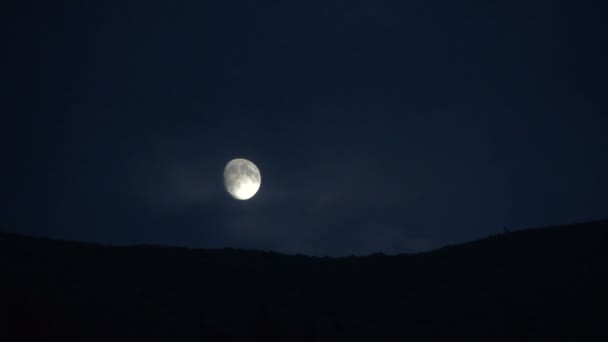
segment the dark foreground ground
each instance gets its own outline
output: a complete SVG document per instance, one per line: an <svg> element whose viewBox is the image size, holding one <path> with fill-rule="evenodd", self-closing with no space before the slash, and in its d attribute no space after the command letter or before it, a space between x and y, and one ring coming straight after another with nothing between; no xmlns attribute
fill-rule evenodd
<svg viewBox="0 0 608 342"><path fill-rule="evenodd" d="M582 340L608 336L608 221L513 232L424 254L341 258L318 258L239 250L202 250L156 247L107 247L91 244L47 240L0 233L0 341L367 341L545 341Z"/></svg>

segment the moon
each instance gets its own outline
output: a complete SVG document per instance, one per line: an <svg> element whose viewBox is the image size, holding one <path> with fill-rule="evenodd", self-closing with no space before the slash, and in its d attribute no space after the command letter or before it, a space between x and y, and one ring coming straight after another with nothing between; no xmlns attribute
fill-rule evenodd
<svg viewBox="0 0 608 342"><path fill-rule="evenodd" d="M224 170L224 184L227 192L234 198L240 200L248 200L256 194L261 185L261 173L255 164L250 161L245 159L238 158L229 161Z"/></svg>

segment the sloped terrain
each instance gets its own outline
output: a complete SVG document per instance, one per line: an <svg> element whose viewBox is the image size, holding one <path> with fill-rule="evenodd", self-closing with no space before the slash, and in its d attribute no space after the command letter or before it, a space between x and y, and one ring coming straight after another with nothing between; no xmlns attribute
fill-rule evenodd
<svg viewBox="0 0 608 342"><path fill-rule="evenodd" d="M389 256L379 254L364 257L322 258L230 249L204 250L147 246L117 247L25 237L12 234L0 234L0 341L48 340L79 341L424 341L438 340L531 341L608 337L608 221L581 224L518 231L420 254Z"/></svg>

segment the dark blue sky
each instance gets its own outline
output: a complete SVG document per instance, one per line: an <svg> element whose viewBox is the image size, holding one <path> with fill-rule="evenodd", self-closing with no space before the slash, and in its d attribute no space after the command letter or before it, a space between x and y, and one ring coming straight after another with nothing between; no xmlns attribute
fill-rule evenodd
<svg viewBox="0 0 608 342"><path fill-rule="evenodd" d="M5 148L1 219L1 230L115 244L150 243L197 247L236 247L321 255L415 252L523 227L608 218L608 122L607 69L608 24L604 2L568 1L325 0L295 1L54 1L18 5L8 20L11 97L3 106L6 116L2 131ZM263 183L259 193L250 201L236 202L223 190L222 171L227 161L238 156L253 160L262 171Z"/></svg>

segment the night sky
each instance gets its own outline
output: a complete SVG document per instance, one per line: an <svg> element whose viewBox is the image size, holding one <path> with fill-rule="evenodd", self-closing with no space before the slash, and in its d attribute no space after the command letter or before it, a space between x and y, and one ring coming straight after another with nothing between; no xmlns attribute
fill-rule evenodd
<svg viewBox="0 0 608 342"><path fill-rule="evenodd" d="M46 1L22 3L3 15L11 17L7 25L9 100L2 103L3 139L1 230L48 237L113 244L154 244L209 248L229 247L336 256L422 251L520 228L608 218L608 22L605 2L568 1L336 0L278 1L141 1ZM239 157L254 161L262 173L262 188L250 201L236 201L224 191L222 173L227 161Z"/></svg>

